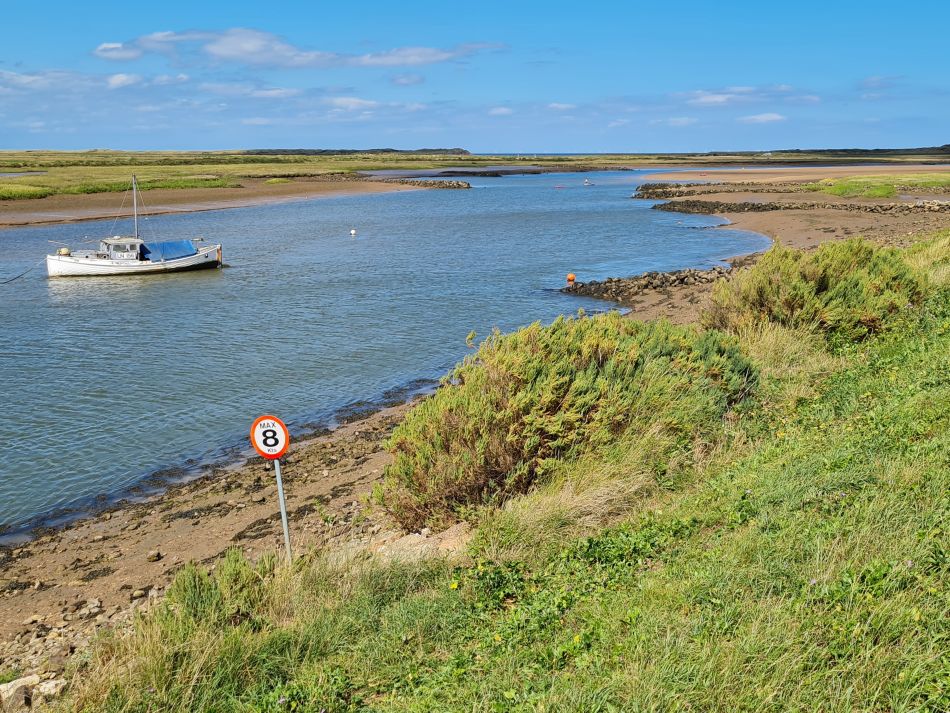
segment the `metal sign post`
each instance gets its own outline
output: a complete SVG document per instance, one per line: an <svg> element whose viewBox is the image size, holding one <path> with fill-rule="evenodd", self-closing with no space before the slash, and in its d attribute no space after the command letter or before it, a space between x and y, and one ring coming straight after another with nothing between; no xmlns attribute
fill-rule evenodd
<svg viewBox="0 0 950 713"><path fill-rule="evenodd" d="M279 502L288 563L292 563L292 554L287 513L279 460L286 452L290 443L289 431L283 421L273 415L264 415L255 420L251 427L250 440L256 452L264 458L274 462Z"/></svg>

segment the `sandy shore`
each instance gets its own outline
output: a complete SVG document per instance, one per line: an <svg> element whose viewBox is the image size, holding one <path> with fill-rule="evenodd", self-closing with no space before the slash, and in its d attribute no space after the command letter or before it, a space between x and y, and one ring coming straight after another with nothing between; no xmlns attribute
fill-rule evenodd
<svg viewBox="0 0 950 713"><path fill-rule="evenodd" d="M411 190L417 190L415 186L371 180L294 179L289 183L267 184L264 179L241 178L241 188L158 189L141 192L140 197L145 206L139 214L150 215L215 210L315 198ZM5 228L37 224L62 223L111 218L119 214L122 198L121 193L99 193L84 195L55 195L40 199L8 201L0 201L0 228ZM127 216L131 206L126 205L122 217Z"/></svg>
<svg viewBox="0 0 950 713"><path fill-rule="evenodd" d="M273 473L261 459L252 459L237 468L212 468L202 477L141 503L122 506L41 535L18 547L0 548L0 673L10 668L25 672L48 669L47 676L57 676L69 654L84 647L98 629L117 625L161 594L176 571L188 561L211 563L230 547L239 546L253 556L280 547L280 525ZM366 499L390 458L380 445L409 407L391 407L323 436L294 444L285 460L284 472L293 537L298 551L324 545L404 556L451 550L466 540L462 527L443 533L402 534L383 514L366 505ZM825 241L860 235L892 242L907 234L950 226L950 213L885 216L841 210L784 210L726 215L735 227L761 232L786 245L808 248ZM627 304L634 318L668 317L678 322L694 321L712 286L700 284L645 291ZM290 184L273 185L274 193L244 198L279 200L354 191L353 182L327 186L304 186L305 196ZM701 197L705 199L762 200L749 186ZM807 181L836 170L851 175L854 169L807 169ZM403 190L409 187L368 182L366 190ZM196 201L183 195L179 209ZM781 199L781 193L768 192L767 200ZM785 169L766 169L771 184L774 173ZM669 174L679 180L684 173Z"/></svg>

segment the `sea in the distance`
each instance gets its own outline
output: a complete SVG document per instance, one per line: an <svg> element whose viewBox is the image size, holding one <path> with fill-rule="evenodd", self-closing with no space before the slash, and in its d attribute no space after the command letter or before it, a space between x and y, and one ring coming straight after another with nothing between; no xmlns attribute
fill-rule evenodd
<svg viewBox="0 0 950 713"><path fill-rule="evenodd" d="M227 269L138 278L81 278L48 280L42 267L0 288L0 521L8 535L66 510L120 496L154 472L237 457L246 450L248 425L261 413L279 414L297 433L328 423L354 403L379 401L410 386L437 378L467 353L466 334L512 330L536 320L549 321L560 314L609 308L609 304L559 293L568 271L584 281L651 271L711 266L730 256L762 250L770 243L762 235L717 226L721 219L649 210L653 202L629 199L644 171L585 174L551 174L469 179L473 190L425 190L307 200L245 208L152 217L142 222L145 239L203 237L223 244ZM0 231L0 281L26 270L60 242L72 244L112 233L111 220ZM130 232L129 221L119 221L116 232Z"/></svg>

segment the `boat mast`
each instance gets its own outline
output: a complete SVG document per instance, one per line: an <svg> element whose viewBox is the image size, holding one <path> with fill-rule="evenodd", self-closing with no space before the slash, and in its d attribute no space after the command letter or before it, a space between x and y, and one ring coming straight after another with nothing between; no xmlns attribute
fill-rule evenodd
<svg viewBox="0 0 950 713"><path fill-rule="evenodd" d="M138 238L137 205L137 187L136 178L133 173L132 179L133 201L134 229L134 236L137 240Z"/></svg>

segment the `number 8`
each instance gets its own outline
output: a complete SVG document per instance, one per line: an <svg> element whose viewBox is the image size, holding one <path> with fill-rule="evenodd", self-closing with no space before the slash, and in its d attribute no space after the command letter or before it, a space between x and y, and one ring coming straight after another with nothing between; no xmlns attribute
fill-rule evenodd
<svg viewBox="0 0 950 713"><path fill-rule="evenodd" d="M273 429L265 429L262 433L263 446L270 448L276 447L280 442L277 436L277 431Z"/></svg>

